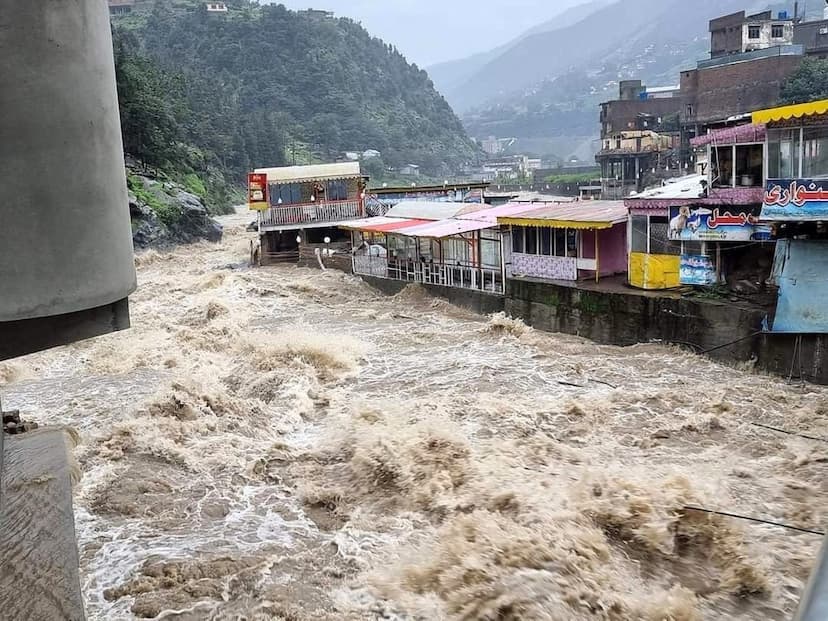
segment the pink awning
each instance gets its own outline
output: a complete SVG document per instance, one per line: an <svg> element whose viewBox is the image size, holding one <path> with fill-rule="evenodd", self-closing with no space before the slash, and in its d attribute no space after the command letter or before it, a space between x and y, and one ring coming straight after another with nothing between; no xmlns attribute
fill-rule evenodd
<svg viewBox="0 0 828 621"><path fill-rule="evenodd" d="M356 220L340 224L340 228L369 232L380 232L384 233L400 231L428 223L429 220L396 218L390 217L380 216L360 220Z"/></svg>
<svg viewBox="0 0 828 621"><path fill-rule="evenodd" d="M520 204L509 204L491 208L477 209L467 213L463 213L449 219L430 222L419 226L414 226L398 232L407 236L414 237L443 238L455 235L497 227L498 223L497 219L525 211L530 207L525 203Z"/></svg>
<svg viewBox="0 0 828 621"><path fill-rule="evenodd" d="M744 143L755 143L764 142L766 137L766 125L747 124L739 126L726 128L715 130L705 135L691 139L690 143L692 147L700 147L712 144L715 146L723 146Z"/></svg>

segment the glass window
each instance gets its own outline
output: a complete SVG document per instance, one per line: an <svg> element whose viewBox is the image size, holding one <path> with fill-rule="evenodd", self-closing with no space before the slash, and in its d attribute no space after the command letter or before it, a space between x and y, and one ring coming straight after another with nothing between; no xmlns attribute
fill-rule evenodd
<svg viewBox="0 0 828 621"><path fill-rule="evenodd" d="M805 128L803 136L803 158L802 165L803 169L802 174L802 178L815 178L828 177L828 126L822 127Z"/></svg>
<svg viewBox="0 0 828 621"><path fill-rule="evenodd" d="M668 240L668 218L659 216L651 216L649 231L650 254L669 255L681 255L681 242L673 242Z"/></svg>
<svg viewBox="0 0 828 621"><path fill-rule="evenodd" d="M538 254L538 248L537 244L538 240L538 229L535 227L526 227L526 254Z"/></svg>
<svg viewBox="0 0 828 621"><path fill-rule="evenodd" d="M524 232L524 227L512 227L512 252L521 254L525 253Z"/></svg>
<svg viewBox="0 0 828 621"><path fill-rule="evenodd" d="M540 231L540 254L546 256L550 256L552 253L552 229L544 227Z"/></svg>
<svg viewBox="0 0 828 621"><path fill-rule="evenodd" d="M648 220L647 216L641 215L634 215L631 219L632 235L631 248L631 252L636 253L646 253L648 244Z"/></svg>
<svg viewBox="0 0 828 621"><path fill-rule="evenodd" d="M772 38L784 38L784 29L783 25L775 24L772 27Z"/></svg>
<svg viewBox="0 0 828 621"><path fill-rule="evenodd" d="M567 257L578 257L578 230L573 230L567 229L566 233L567 235Z"/></svg>
<svg viewBox="0 0 828 621"><path fill-rule="evenodd" d="M326 194L326 199L330 201L338 201L347 200L348 196L347 183L345 180L334 180L327 183Z"/></svg>
<svg viewBox="0 0 828 621"><path fill-rule="evenodd" d="M736 145L736 160L735 167L736 177L735 181L737 186L752 186L754 187L763 185L762 173L763 165L763 145Z"/></svg>
<svg viewBox="0 0 828 621"><path fill-rule="evenodd" d="M800 139L799 129L787 130L768 130L768 167L767 178L772 179L787 179L799 177Z"/></svg>
<svg viewBox="0 0 828 621"><path fill-rule="evenodd" d="M733 146L727 146L725 147L719 147L714 149L712 154L713 160L712 165L714 173L713 180L713 185L719 187L731 187L733 183L734 164L733 159Z"/></svg>
<svg viewBox="0 0 828 621"><path fill-rule="evenodd" d="M759 39L761 30L760 26L748 26L748 39Z"/></svg>
<svg viewBox="0 0 828 621"><path fill-rule="evenodd" d="M565 257L567 252L567 240L566 229L554 229L554 255L560 257Z"/></svg>
<svg viewBox="0 0 828 621"><path fill-rule="evenodd" d="M270 186L270 199L273 206L294 204L301 203L301 186L297 184L278 185L274 184Z"/></svg>

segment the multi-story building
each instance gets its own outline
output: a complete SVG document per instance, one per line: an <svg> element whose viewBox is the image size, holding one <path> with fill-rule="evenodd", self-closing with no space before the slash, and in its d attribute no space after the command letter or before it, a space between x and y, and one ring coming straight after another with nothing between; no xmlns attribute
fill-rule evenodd
<svg viewBox="0 0 828 621"><path fill-rule="evenodd" d="M602 104L600 117L602 147L596 157L601 173L604 198L623 198L665 180L694 170L696 165L690 141L711 131L744 123L752 110L778 105L783 82L800 66L805 50L804 45L794 44L794 20L783 13L774 18L771 12L748 16L741 12L710 21L711 43L710 58L697 62L697 68L681 72L679 87L649 89L639 81L627 81L620 84L619 99Z"/></svg>
<svg viewBox="0 0 828 621"><path fill-rule="evenodd" d="M794 28L794 43L804 47L806 55L824 59L828 58L828 5L824 10L823 19L810 21L797 21Z"/></svg>
<svg viewBox="0 0 828 621"><path fill-rule="evenodd" d="M604 198L617 199L642 190L663 175L665 170L678 168L681 162L677 148L680 144L681 125L688 100L679 88L649 89L638 80L621 82L619 88L619 99L602 104L600 117L601 125L601 148L595 158L601 168L601 176Z"/></svg>
<svg viewBox="0 0 828 621"><path fill-rule="evenodd" d="M711 44L711 58L715 58L792 44L794 40L794 26L795 20L785 12L780 12L775 19L771 10L753 15L746 16L745 11L736 13L711 20L710 24Z"/></svg>
<svg viewBox="0 0 828 621"><path fill-rule="evenodd" d="M365 196L366 180L357 161L344 163L257 169L254 173L266 180L267 191L256 197L251 207L257 209L262 264L280 261L294 261L299 259L303 249L321 245L329 250L331 245L347 239L337 227L337 223L365 217Z"/></svg>

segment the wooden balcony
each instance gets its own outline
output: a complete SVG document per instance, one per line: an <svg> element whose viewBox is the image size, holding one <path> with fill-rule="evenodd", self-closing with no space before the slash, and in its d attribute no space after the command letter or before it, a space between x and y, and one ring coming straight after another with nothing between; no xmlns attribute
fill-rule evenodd
<svg viewBox="0 0 828 621"><path fill-rule="evenodd" d="M350 200L346 201L307 203L273 207L265 211L259 212L259 231L290 228L301 228L309 226L318 226L323 224L356 219L364 217L364 206L362 200Z"/></svg>

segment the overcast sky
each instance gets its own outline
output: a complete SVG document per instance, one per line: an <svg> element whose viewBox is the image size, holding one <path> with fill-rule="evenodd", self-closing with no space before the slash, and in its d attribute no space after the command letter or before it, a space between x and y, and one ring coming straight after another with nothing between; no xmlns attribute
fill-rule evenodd
<svg viewBox="0 0 828 621"><path fill-rule="evenodd" d="M486 51L504 43L537 24L547 20L569 7L581 3L585 0L274 0L291 9L313 8L331 10L340 16L346 16L362 23L371 34L395 45L409 60L423 67L442 61L465 57L477 52Z"/></svg>

